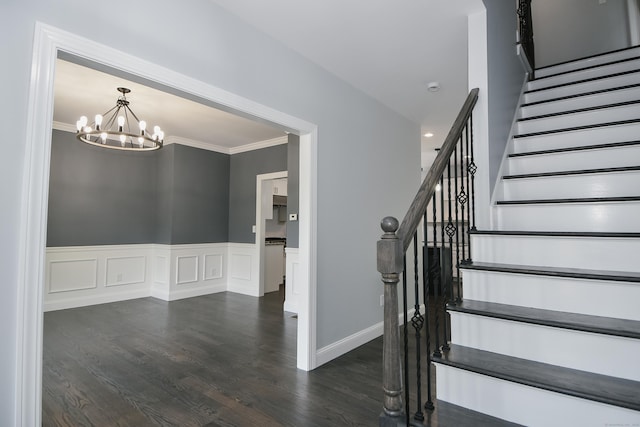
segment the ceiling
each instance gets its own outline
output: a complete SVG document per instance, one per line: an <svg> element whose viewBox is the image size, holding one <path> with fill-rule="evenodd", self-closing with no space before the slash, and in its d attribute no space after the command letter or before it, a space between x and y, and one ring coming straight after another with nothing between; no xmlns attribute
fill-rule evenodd
<svg viewBox="0 0 640 427"><path fill-rule="evenodd" d="M434 148L440 146L467 94L467 16L482 9L482 0L277 0L210 0L305 57L392 109L420 125L423 132L433 132L433 138L422 138L423 164L430 164L435 154ZM156 119L167 132L166 141L206 143L223 152L284 136L283 130L233 115L126 79L59 59L56 72L54 122L75 123L79 116L103 113L114 105L118 95L115 88L122 85L133 90L127 97L137 115L151 123L151 111L166 111ZM441 89L437 92L427 90L428 82L440 82Z"/></svg>

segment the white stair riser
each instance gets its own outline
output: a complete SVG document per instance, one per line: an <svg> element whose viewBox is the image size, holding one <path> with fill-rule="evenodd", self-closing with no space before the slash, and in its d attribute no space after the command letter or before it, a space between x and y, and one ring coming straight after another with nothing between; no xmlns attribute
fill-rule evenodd
<svg viewBox="0 0 640 427"><path fill-rule="evenodd" d="M635 166L640 165L640 144L628 146L602 149L596 149L576 151L553 153L520 157L511 157L508 161L508 167L510 175L560 171L567 170L589 169L600 168Z"/></svg>
<svg viewBox="0 0 640 427"><path fill-rule="evenodd" d="M536 71L536 77L541 78L556 74L588 67L604 64L621 60L640 56L640 48L634 48L617 52L613 52L595 57L585 59L546 67Z"/></svg>
<svg viewBox="0 0 640 427"><path fill-rule="evenodd" d="M504 200L531 200L547 198L614 197L632 196L639 193L640 171L588 174L516 179L503 179Z"/></svg>
<svg viewBox="0 0 640 427"><path fill-rule="evenodd" d="M558 98L566 96L571 96L588 92L616 88L622 86L640 83L640 73L631 73L580 83L548 89L544 89L537 91L524 93L524 103L529 103L536 102Z"/></svg>
<svg viewBox="0 0 640 427"><path fill-rule="evenodd" d="M640 381L640 364L636 361L640 352L640 340L628 338L539 325L450 311L451 331L451 343L482 350L535 361L622 378Z"/></svg>
<svg viewBox="0 0 640 427"><path fill-rule="evenodd" d="M637 232L640 228L640 202L579 203L538 204L516 205L501 205L496 207L496 216L499 229L515 231L522 230L538 231L605 232Z"/></svg>
<svg viewBox="0 0 640 427"><path fill-rule="evenodd" d="M573 110L630 101L634 101L640 99L640 86L635 88L627 89L614 90L591 95L587 95L529 105L521 107L519 111L519 117L524 118Z"/></svg>
<svg viewBox="0 0 640 427"><path fill-rule="evenodd" d="M495 263L574 268L619 271L640 272L640 265L637 254L638 244L636 240L631 238L600 238L576 237L522 236L484 235L471 235L471 254L474 261Z"/></svg>
<svg viewBox="0 0 640 427"><path fill-rule="evenodd" d="M514 141L514 153L518 153L534 151L585 146L607 143L633 141L637 140L640 134L640 123L627 124L612 126L605 126L581 130L571 131L517 138Z"/></svg>
<svg viewBox="0 0 640 427"><path fill-rule="evenodd" d="M523 134L553 130L612 122L617 121L640 119L640 104L627 105L588 111L534 119L519 121L517 126L519 134Z"/></svg>
<svg viewBox="0 0 640 427"><path fill-rule="evenodd" d="M632 426L638 423L639 416L637 411L617 407L574 397L491 377L436 363L436 386L438 399L506 420L531 427L603 426L613 423Z"/></svg>
<svg viewBox="0 0 640 427"><path fill-rule="evenodd" d="M527 90L534 90L581 80L604 76L622 72L640 69L640 59L626 61L612 64L604 65L597 67L574 71L570 73L557 75L545 78L538 76L536 80L530 81L527 85Z"/></svg>
<svg viewBox="0 0 640 427"><path fill-rule="evenodd" d="M463 291L465 299L551 310L640 321L640 311L637 306L637 301L640 301L640 283L582 279L474 270L462 269L464 287Z"/></svg>

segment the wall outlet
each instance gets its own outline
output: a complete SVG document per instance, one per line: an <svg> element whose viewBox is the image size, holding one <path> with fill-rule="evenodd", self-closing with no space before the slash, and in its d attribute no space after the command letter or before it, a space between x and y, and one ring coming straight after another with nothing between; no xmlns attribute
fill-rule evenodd
<svg viewBox="0 0 640 427"><path fill-rule="evenodd" d="M256 233L256 225L253 225L252 228L252 233Z"/></svg>
<svg viewBox="0 0 640 427"><path fill-rule="evenodd" d="M290 214L289 215L289 221L296 221L298 220L298 216L297 213L292 213Z"/></svg>
<svg viewBox="0 0 640 427"><path fill-rule="evenodd" d="M384 294L380 295L379 300L380 298L380 306L383 307L384 305Z"/></svg>

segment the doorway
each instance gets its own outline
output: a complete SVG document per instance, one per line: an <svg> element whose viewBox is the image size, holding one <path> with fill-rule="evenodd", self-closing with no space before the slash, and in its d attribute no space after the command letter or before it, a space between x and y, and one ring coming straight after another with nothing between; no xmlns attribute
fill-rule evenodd
<svg viewBox="0 0 640 427"><path fill-rule="evenodd" d="M297 368L311 371L316 365L315 316L315 248L317 127L313 124L144 60L39 22L36 24L26 139L26 154L23 211L20 233L23 246L19 257L20 267L18 310L22 313L17 329L18 337L17 372L17 418L21 425L41 425L42 361L43 318L42 301L44 278L44 250L46 246L47 190L49 186L49 161L51 149L51 121L53 105L53 79L55 72L55 60L60 52L79 57L157 82L181 92L193 94L236 112L273 123L300 135L300 244L301 276L303 280L302 303L298 321Z"/></svg>

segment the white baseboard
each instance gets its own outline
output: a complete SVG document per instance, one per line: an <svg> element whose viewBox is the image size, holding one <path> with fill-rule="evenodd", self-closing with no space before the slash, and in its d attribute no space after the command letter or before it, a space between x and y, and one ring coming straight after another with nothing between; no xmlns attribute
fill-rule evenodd
<svg viewBox="0 0 640 427"><path fill-rule="evenodd" d="M353 334L317 350L316 359L318 367L342 355L347 353L360 346L382 335L384 328L384 322L382 321ZM410 309L406 314L410 320L416 310ZM399 314L399 324L403 325L403 315ZM424 305L420 305L420 309L421 313L425 314Z"/></svg>
<svg viewBox="0 0 640 427"><path fill-rule="evenodd" d="M151 296L151 293L146 289L142 290L139 290L120 292L108 295L99 295L76 297L72 297L61 301L43 302L43 312L67 309L109 303L147 297Z"/></svg>

